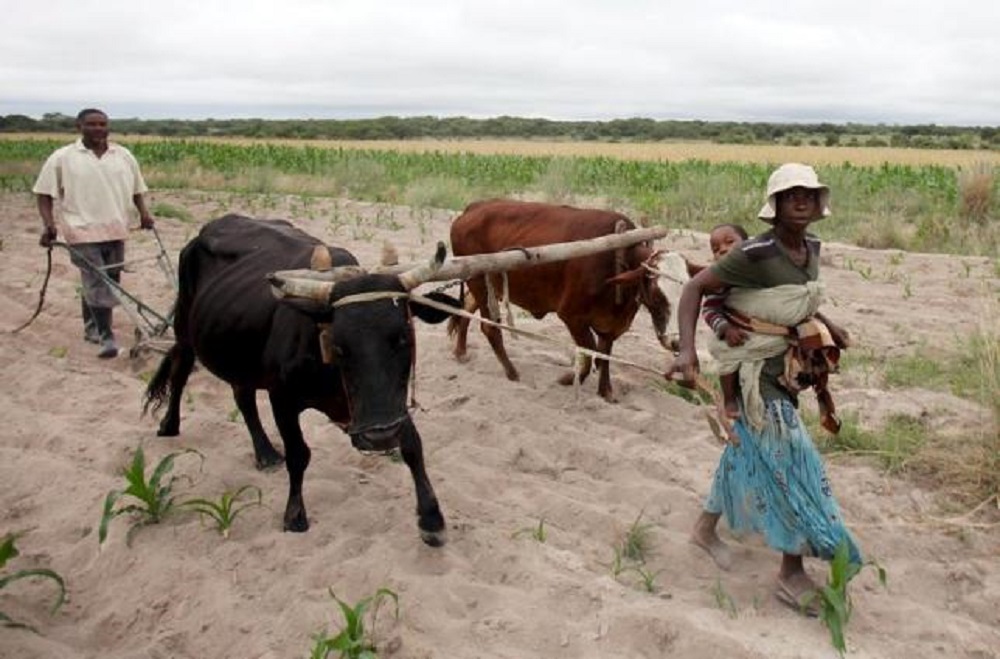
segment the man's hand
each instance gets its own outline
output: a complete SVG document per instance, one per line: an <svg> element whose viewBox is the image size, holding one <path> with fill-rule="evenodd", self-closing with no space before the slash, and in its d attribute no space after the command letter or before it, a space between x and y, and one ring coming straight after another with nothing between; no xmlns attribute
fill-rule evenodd
<svg viewBox="0 0 1000 659"><path fill-rule="evenodd" d="M145 230L150 230L155 227L155 223L154 219L152 215L147 213L140 216L140 227Z"/></svg>
<svg viewBox="0 0 1000 659"><path fill-rule="evenodd" d="M50 248L53 242L57 237L57 228L53 225L44 227L40 237L39 244L43 247Z"/></svg>

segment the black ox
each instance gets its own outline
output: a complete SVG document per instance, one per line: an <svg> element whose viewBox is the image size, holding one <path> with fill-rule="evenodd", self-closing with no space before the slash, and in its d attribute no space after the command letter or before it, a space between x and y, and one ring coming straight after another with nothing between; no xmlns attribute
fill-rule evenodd
<svg viewBox="0 0 1000 659"><path fill-rule="evenodd" d="M413 273L373 274L363 271L349 251L325 245L281 220L256 220L231 214L206 224L179 254L179 288L174 321L175 341L146 389L144 411L168 403L157 434L172 437L180 432L180 396L197 358L210 372L231 385L237 405L248 427L258 468L279 463L282 458L269 441L258 416L255 391L267 390L277 428L283 442L290 490L284 516L285 530L305 532L309 525L302 494L303 475L311 459L299 422L299 414L309 408L324 413L350 436L353 445L360 450L382 450L398 446L415 483L419 529L424 542L435 547L445 542L445 522L424 466L421 438L407 410L406 398L414 351L413 315L429 323L441 323L448 314L407 300L408 290L419 284ZM276 297L267 278L271 272L315 267L317 259L338 274L321 301ZM458 306L458 301L439 295L437 300Z"/></svg>

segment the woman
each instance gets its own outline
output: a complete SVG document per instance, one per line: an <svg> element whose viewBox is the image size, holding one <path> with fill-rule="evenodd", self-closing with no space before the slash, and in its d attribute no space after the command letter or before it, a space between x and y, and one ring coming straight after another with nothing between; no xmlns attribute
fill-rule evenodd
<svg viewBox="0 0 1000 659"><path fill-rule="evenodd" d="M707 551L721 567L729 567L728 547L719 539L714 526L723 513L733 532L761 532L769 546L783 553L775 592L780 601L808 614L817 614L816 585L804 570L803 557L807 555L830 559L840 543L846 542L853 562L862 560L856 545L845 528L818 453L797 412L797 389L786 373L787 338L752 333L739 354L740 413L734 427L738 439L724 449L710 494L692 535L692 541ZM768 179L767 199L758 216L773 228L741 245L694 277L684 288L678 306L680 352L664 375L668 380L679 374L683 383L694 383L700 369L695 349L695 328L702 297L730 287L726 305L761 325L790 327L806 321L824 325L836 346L846 347L848 335L817 312L823 291L818 281L820 241L806 231L812 223L829 215L829 191L810 166L794 163L781 165Z"/></svg>

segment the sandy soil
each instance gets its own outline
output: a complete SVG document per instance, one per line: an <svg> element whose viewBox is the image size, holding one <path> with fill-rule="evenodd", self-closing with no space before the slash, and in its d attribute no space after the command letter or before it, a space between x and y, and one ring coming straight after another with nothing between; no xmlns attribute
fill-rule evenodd
<svg viewBox="0 0 1000 659"><path fill-rule="evenodd" d="M280 522L288 485L283 470L263 474L253 468L250 442L227 387L201 369L189 381L180 438L155 438L156 420L139 414L144 377L159 363L155 353L101 361L82 339L76 273L64 251L56 251L44 312L26 331L10 334L34 309L45 268L33 200L27 195L3 194L0 263L0 484L0 532L27 531L9 568L52 567L68 579L69 602L50 617L50 584L21 582L0 592L0 611L36 627L40 634L0 627L0 655L6 658L280 658L308 656L313 633L340 630L341 616L327 589L353 603L385 586L399 594L399 619L383 610L376 629L381 657L574 658L595 657L835 657L826 628L783 607L772 595L778 556L752 537L735 541L735 566L723 573L687 540L720 453L698 408L664 392L652 375L622 365L611 367L620 402L610 405L597 396L594 378L575 391L554 382L568 364L568 353L545 343L507 339L523 381L508 382L479 332L470 334L470 363L455 362L444 326L419 325L415 421L423 437L428 468L449 526L449 543L441 549L426 548L417 537L411 480L403 465L355 452L346 436L315 412L302 416L313 457L304 485L313 528L306 534L283 534ZM851 657L1000 657L1000 529L944 526L934 493L860 462L830 459L831 480L862 549L888 570L887 589L866 569L853 584L855 611L847 634ZM983 259L870 251L828 244L824 274L832 298L828 312L852 332L860 349L892 354L948 348L983 322L984 297L1000 290L995 265ZM333 200L250 199L224 193L155 193L152 200L185 208L194 220L160 219L159 231L173 258L202 222L229 211L292 219L311 234L349 248L368 264L376 262L383 239L392 238L404 259L426 259L437 239L446 239L453 214ZM112 521L110 536L100 551L96 532L106 492L125 486L120 471L141 442L151 461L183 448L198 449L207 459L179 458L173 472L191 478L175 485L180 497L218 497L224 489L250 484L262 489L265 506L244 512L227 540L189 513L137 532L129 549L124 517ZM841 409L872 425L895 411L924 417L937 426L977 431L990 421L986 411L966 401L916 388L884 392L875 377L858 370L838 377L832 386ZM651 525L653 550L645 569L656 574L654 593L646 592L634 571L611 576L613 549L637 516ZM158 311L168 310L173 292L156 265L145 261L125 275L125 288ZM668 362L642 314L615 350L622 358L662 367ZM706 236L677 234L662 243L702 262L709 258ZM569 341L557 319L534 320L522 313L519 326ZM151 235L136 233L129 246L132 257L156 254ZM130 344L133 322L118 312L119 334ZM826 564L810 560L806 566L817 581L825 578ZM265 424L277 442L264 395L259 396ZM536 528L544 519L545 543L520 530Z"/></svg>

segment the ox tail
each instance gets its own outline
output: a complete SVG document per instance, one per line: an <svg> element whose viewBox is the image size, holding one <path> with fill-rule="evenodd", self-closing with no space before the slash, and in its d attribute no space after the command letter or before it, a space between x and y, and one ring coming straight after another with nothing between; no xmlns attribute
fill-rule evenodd
<svg viewBox="0 0 1000 659"><path fill-rule="evenodd" d="M203 238L199 236L183 247L179 255L178 264L178 290L171 313L173 319L174 345L168 350L150 381L143 396L143 404L142 415L159 410L170 395L171 383L175 371L182 363L182 344L189 344L188 319L196 291L196 284L199 278L199 270L200 258L206 251Z"/></svg>
<svg viewBox="0 0 1000 659"><path fill-rule="evenodd" d="M175 359L180 348L179 344L174 344L164 357L149 383L144 394L142 416L150 412L156 413L169 396L171 376Z"/></svg>
<svg viewBox="0 0 1000 659"><path fill-rule="evenodd" d="M172 313L175 342L190 344L189 320L191 309L199 289L198 283L203 279L208 280L212 275L211 271L203 273L202 266L204 262L220 261L205 245L202 238L198 237L187 244L180 252L178 263L178 290Z"/></svg>
<svg viewBox="0 0 1000 659"><path fill-rule="evenodd" d="M468 313L473 313L477 310L478 303L471 290L467 289L465 282L462 282L460 290L459 299L462 304L461 308ZM463 327L463 323L469 322L464 318L453 314L449 319L447 325L448 336L452 339L456 338Z"/></svg>

